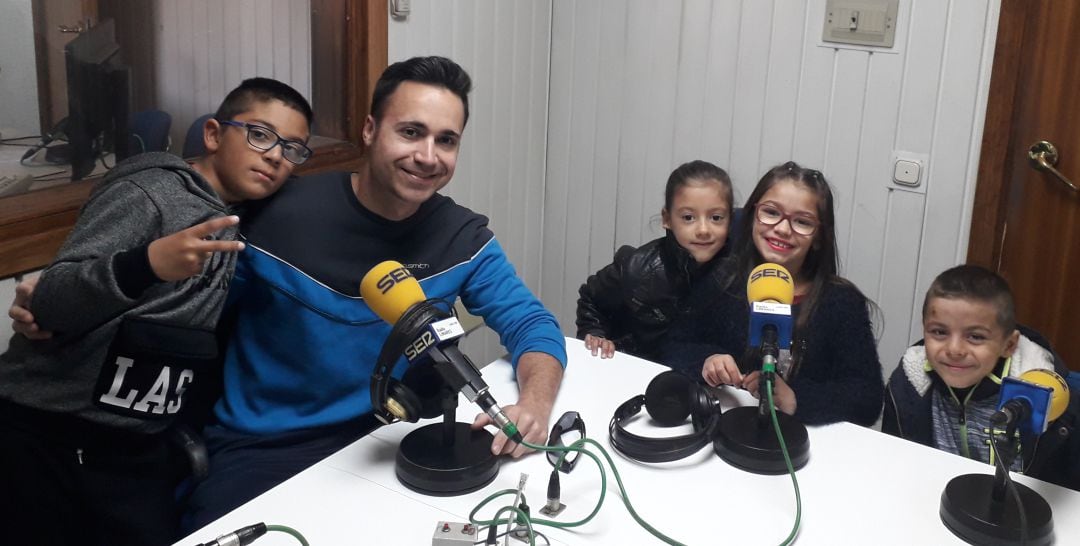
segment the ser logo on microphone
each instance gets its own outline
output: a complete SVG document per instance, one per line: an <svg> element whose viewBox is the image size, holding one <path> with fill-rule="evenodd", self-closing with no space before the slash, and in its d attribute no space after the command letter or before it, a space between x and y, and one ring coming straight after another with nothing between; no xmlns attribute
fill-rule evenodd
<svg viewBox="0 0 1080 546"><path fill-rule="evenodd" d="M405 356L410 363L423 354L429 348L435 344L435 338L430 330L427 330L411 344L405 348Z"/></svg>
<svg viewBox="0 0 1080 546"><path fill-rule="evenodd" d="M763 268L753 272L749 280L751 283L765 277L776 277L783 281L788 282L792 281L787 271L777 268Z"/></svg>
<svg viewBox="0 0 1080 546"><path fill-rule="evenodd" d="M410 272L403 267L399 267L390 271L376 282L376 288L380 290L380 293L385 295L391 288L397 284L412 276Z"/></svg>

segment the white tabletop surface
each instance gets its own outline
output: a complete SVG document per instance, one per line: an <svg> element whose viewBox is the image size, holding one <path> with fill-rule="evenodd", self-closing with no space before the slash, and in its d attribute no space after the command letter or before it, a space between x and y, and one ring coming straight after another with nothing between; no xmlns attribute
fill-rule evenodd
<svg viewBox="0 0 1080 546"><path fill-rule="evenodd" d="M637 463L619 455L609 446L607 426L616 406L643 390L662 367L624 354L606 361L589 355L579 340L567 339L569 363L551 422L568 410L580 411L590 436L610 451L636 511L648 522L666 535L688 544L779 544L788 534L795 517L795 498L790 477L754 475L727 465L709 447L682 461L658 464ZM314 545L374 544L381 545L428 545L438 520L468 522L468 514L481 500L497 490L515 488L521 472L530 475L524 492L535 514L545 502L550 467L542 453L503 462L496 481L476 493L456 497L429 497L408 490L395 478L394 461L398 441L413 428L435 421L385 426L179 542L191 546L255 522L293 526ZM809 428L811 458L797 474L803 502L801 529L796 544L963 544L942 525L938 514L941 491L952 477L968 473L993 474L989 466L847 423ZM555 544L648 544L660 542L635 523L621 501L613 476L608 470L608 492L601 510L592 521L571 531L538 526ZM562 475L562 502L568 506L557 521L577 521L593 510L601 481L595 464L586 457L569 476ZM1053 507L1057 544L1069 543L1059 537L1080 537L1080 493L1015 474L1013 478L1040 493ZM509 364L499 360L482 371L499 403L511 404L518 395ZM691 428L653 429L645 412L630 424L631 431L659 436L684 433ZM256 541L256 546L295 545L297 540L282 533L271 533ZM471 422L479 410L462 399L458 420ZM750 401L742 391L725 397L725 407ZM489 518L501 504L495 501L481 514Z"/></svg>

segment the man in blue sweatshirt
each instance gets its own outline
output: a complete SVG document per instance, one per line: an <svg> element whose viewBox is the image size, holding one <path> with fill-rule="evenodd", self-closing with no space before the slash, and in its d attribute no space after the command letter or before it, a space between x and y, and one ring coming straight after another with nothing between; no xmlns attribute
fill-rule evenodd
<svg viewBox="0 0 1080 546"><path fill-rule="evenodd" d="M378 80L362 133L367 159L357 172L313 175L287 185L272 198L252 205L245 213L241 231L248 249L241 255L229 294L228 319L232 325L224 367L224 393L214 408L215 421L203 431L210 455L210 474L191 495L185 526L197 529L375 429L370 400L370 375L391 327L376 316L359 295L360 279L375 265L386 260L399 260L416 276L428 298L461 299L470 312L480 316L499 334L515 368L520 392L518 402L503 408L528 443L543 443L546 438L550 414L566 362L564 339L557 323L516 274L487 225L487 219L436 193L452 179L468 111L469 76L458 64L442 57L422 57L391 64ZM499 433L492 444L492 452L519 457L527 451ZM473 423L478 428L490 423L483 413Z"/></svg>

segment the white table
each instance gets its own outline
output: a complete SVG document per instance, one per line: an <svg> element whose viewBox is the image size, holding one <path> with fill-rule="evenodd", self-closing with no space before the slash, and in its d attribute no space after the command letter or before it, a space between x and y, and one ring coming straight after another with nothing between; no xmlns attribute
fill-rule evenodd
<svg viewBox="0 0 1080 546"><path fill-rule="evenodd" d="M623 354L607 361L590 356L579 340L567 339L569 364L551 421L569 409L581 412L589 435L611 452L636 511L664 534L688 544L778 544L788 535L795 516L795 500L790 477L756 475L733 468L713 454L711 446L682 461L646 465L623 458L609 447L607 425L616 406L640 392L663 367ZM428 545L438 520L466 522L475 504L495 491L515 488L521 472L530 474L525 493L535 516L545 501L550 466L542 454L504 461L496 480L480 491L459 497L429 497L407 490L394 476L394 459L398 441L418 424L396 424L374 432L178 543L189 546L256 522L291 526L302 532L313 545L369 544L380 545ZM992 474L993 467L845 423L809 429L811 459L797 474L803 499L802 526L796 544L963 544L942 525L938 514L941 491L952 477L968 473ZM598 516L577 531L538 527L555 544L647 544L659 542L634 522L619 498L617 485L609 471L607 498ZM1058 545L1080 536L1080 493L1015 474L1014 479L1033 488L1052 505ZM600 483L595 464L586 457L562 483L562 501L569 506L557 520L576 521L592 511ZM509 364L500 360L482 370L497 400L506 405L514 401L517 393ZM295 538L272 532L257 541L256 546L295 545ZM471 422L479 410L462 400L458 420ZM629 428L639 434L651 428L645 411ZM651 435L672 435L689 431L689 425L681 429L650 430ZM725 407L748 400L746 393L739 392L726 400ZM481 515L489 518L500 505L496 500Z"/></svg>

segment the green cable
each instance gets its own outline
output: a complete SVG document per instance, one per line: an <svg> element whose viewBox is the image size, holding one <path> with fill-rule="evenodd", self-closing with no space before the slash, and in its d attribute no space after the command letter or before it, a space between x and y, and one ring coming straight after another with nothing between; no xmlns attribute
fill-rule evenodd
<svg viewBox="0 0 1080 546"><path fill-rule="evenodd" d="M564 451L560 461L570 452L577 452L588 456L594 460L600 471L602 483L601 494L594 509L584 519L573 522L559 522L541 519L531 520L533 522L559 528L568 528L582 525L594 518L602 506L606 489L606 472L599 458L594 454L582 448L586 439L582 439L566 447L542 447L540 451ZM470 522L479 525L488 525L496 522L496 520L475 520L476 513L492 500L503 495L516 495L517 491L513 489L506 489L494 493L480 502L469 515ZM541 447L525 445L536 448ZM506 523L506 521L501 521L500 523Z"/></svg>
<svg viewBox="0 0 1080 546"><path fill-rule="evenodd" d="M282 525L266 525L267 532L275 531L289 534L298 540L302 546L309 546L308 542L300 532L290 527Z"/></svg>
<svg viewBox="0 0 1080 546"><path fill-rule="evenodd" d="M794 468L791 462L786 445L780 427L773 400L773 384L771 379L766 379L766 390L769 408L775 433L780 446L790 476L793 482L797 505L797 509L795 521L792 529L790 533L780 545L785 546L792 544L799 530L801 518L801 496Z"/></svg>
<svg viewBox="0 0 1080 546"><path fill-rule="evenodd" d="M591 513L581 520L573 522L560 522L543 519L532 519L522 514L523 518L532 524L543 525L558 528L569 528L582 525L594 518L602 506L605 497L607 482L604 466L597 456L583 447L586 443L595 446L601 453L608 463L616 479L624 504L635 521L652 535L664 542L676 546L684 546L683 544L665 535L653 527L641 518L633 507L619 473L610 455L601 445L591 438L583 438L568 446L544 446L523 442L523 446L539 451L549 451L560 452L559 465L563 461L568 453L575 452L589 456L597 465L601 475L601 492L596 505ZM480 502L469 515L470 522L479 525L506 524L510 520L499 520L498 516L503 510L498 511L494 519L490 520L476 520L476 513L485 506L493 499L503 495L516 495L517 491L513 489L507 489L495 493Z"/></svg>
<svg viewBox="0 0 1080 546"><path fill-rule="evenodd" d="M655 537L668 544L675 546L686 546L680 542L665 535L642 519L633 507L619 473L612 458L605 448L591 438L583 438L568 446L544 446L522 441L522 445L537 451L552 451L561 453L556 466L560 466L569 453L576 452L589 456L597 465L601 475L601 492L596 505L591 513L581 520L573 522L559 522L543 519L532 519L516 507L506 506L497 511L492 520L478 520L475 515L491 501L500 496L517 494L517 489L507 489L499 491L482 500L469 514L470 522L479 525L495 525L510 523L509 519L499 520L500 514L511 510L519 520L524 521L529 531L530 545L535 545L532 524L543 525L559 528L569 528L582 525L593 519L603 505L607 483L604 467L597 456L583 447L586 443L595 446L602 454L610 467L618 485L624 505L637 523ZM794 487L797 508L795 521L791 531L780 545L785 546L792 544L799 530L801 521L801 496L796 475L780 427L773 400L773 382L767 379L767 395L773 427Z"/></svg>
<svg viewBox="0 0 1080 546"><path fill-rule="evenodd" d="M620 476L611 457L603 447L592 439L583 439L595 445L601 452L611 467L614 476L619 487L624 504L636 522L656 538L668 544L675 546L685 546L684 544L665 535L644 521L637 513L633 507Z"/></svg>

